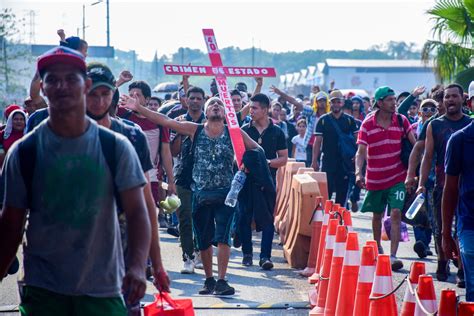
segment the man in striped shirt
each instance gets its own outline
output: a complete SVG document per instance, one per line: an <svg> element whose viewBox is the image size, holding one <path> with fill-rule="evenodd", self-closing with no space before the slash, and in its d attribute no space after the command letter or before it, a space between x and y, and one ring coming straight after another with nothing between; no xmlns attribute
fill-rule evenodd
<svg viewBox="0 0 474 316"><path fill-rule="evenodd" d="M405 116L396 113L396 100L394 91L386 85L375 90L375 103L376 111L365 119L360 128L358 139L358 150L356 156L356 184L368 190L360 212L373 212L372 226L374 238L377 242L380 252L384 253L380 243L383 214L387 206L391 219L391 233L390 231L392 268L395 272L403 267L403 263L396 258L400 236L401 211L403 207L405 196L404 182L406 175L406 169L401 160L402 139L406 136L413 145L415 141L410 124ZM360 174L365 160L367 163L366 176Z"/></svg>

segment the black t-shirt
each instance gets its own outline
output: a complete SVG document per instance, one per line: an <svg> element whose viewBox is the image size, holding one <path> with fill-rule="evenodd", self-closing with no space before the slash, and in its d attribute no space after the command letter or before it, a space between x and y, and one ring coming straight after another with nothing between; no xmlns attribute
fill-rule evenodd
<svg viewBox="0 0 474 316"><path fill-rule="evenodd" d="M192 168L188 168L186 165L190 163L190 157L192 146L192 139L188 136L182 136L181 145L181 149L180 153L177 158L173 167L173 171L175 180L175 184L183 187L189 190L191 189L192 177ZM183 115L183 116L186 121L192 122L193 120L191 116L187 113ZM204 113L201 113L200 117L195 123L201 124L205 118Z"/></svg>
<svg viewBox="0 0 474 316"><path fill-rule="evenodd" d="M110 129L115 132L123 135L130 141L134 148L137 154L143 171L146 172L153 168L152 162L150 156L150 152L147 140L145 135L139 126L132 122L115 118L111 118L111 124Z"/></svg>
<svg viewBox="0 0 474 316"><path fill-rule="evenodd" d="M334 120L344 134L355 134L358 130L358 125L353 117L343 113L337 120L330 112L321 116L316 126L315 135L323 137L322 148L322 163L321 170L325 172L336 172L343 169L341 164L342 158L338 147L339 137L337 132L330 120Z"/></svg>
<svg viewBox="0 0 474 316"><path fill-rule="evenodd" d="M242 129L244 131L255 141L264 149L266 158L271 159L277 158L277 151L287 149L287 145L285 136L282 130L278 126L274 125L270 119L269 124L267 128L260 134L253 124L253 122L248 123L243 126ZM275 168L270 168L273 177L275 177L277 169Z"/></svg>
<svg viewBox="0 0 474 316"><path fill-rule="evenodd" d="M456 121L451 120L446 117L446 114L428 123L432 126L432 133L434 144L434 151L436 158L435 172L436 176L436 185L439 187L443 187L445 178L444 166L446 149L447 143L452 134L457 131L463 128L471 123L471 119L469 116L465 115L460 119Z"/></svg>

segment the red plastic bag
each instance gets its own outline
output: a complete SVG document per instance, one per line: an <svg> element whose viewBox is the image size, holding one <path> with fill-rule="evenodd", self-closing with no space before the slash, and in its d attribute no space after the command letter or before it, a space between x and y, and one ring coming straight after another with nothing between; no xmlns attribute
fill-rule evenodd
<svg viewBox="0 0 474 316"><path fill-rule="evenodd" d="M144 306L144 315L147 316L194 316L194 310L193 305L191 299L175 299L171 298L170 293L162 292L155 295L155 301L149 304Z"/></svg>

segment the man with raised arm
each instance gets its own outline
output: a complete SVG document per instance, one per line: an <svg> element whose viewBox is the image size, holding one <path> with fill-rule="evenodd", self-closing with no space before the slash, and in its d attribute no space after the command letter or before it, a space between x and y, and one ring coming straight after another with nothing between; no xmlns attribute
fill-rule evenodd
<svg viewBox="0 0 474 316"><path fill-rule="evenodd" d="M137 99L129 96L122 96L121 105L139 113L155 123L174 130L183 135L191 137L195 143L192 177L193 182L191 186L193 193L193 225L196 236L197 244L200 251L206 277L204 285L198 294L233 295L236 290L228 284L225 278L230 254L230 230L235 214L235 209L224 204L225 198L231 186L233 175L234 153L229 133L224 123L225 119L225 108L223 103L220 99L212 97L205 103L204 110L207 120L203 125L187 121L177 121L159 113L153 112L141 105ZM212 266L213 251L212 246L213 241L217 243L218 280L216 281L213 275ZM245 132L241 131L246 150L259 147Z"/></svg>

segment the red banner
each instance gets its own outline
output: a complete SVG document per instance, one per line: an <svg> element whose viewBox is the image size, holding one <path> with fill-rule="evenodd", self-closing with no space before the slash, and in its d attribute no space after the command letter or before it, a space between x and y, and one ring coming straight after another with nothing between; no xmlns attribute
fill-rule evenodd
<svg viewBox="0 0 474 316"><path fill-rule="evenodd" d="M220 99L222 100L225 106L226 120L238 165L240 166L245 149L241 132L233 105L230 96L225 73L216 72L215 76ZM212 68L223 68L223 64L221 58L217 45L214 33L212 29L203 29L204 38L207 46Z"/></svg>
<svg viewBox="0 0 474 316"><path fill-rule="evenodd" d="M180 65L173 65L165 64L164 67L165 74L170 75L179 75L202 76L215 76L219 74L224 75L227 77L276 77L276 72L274 68L266 67L218 67L202 66Z"/></svg>

